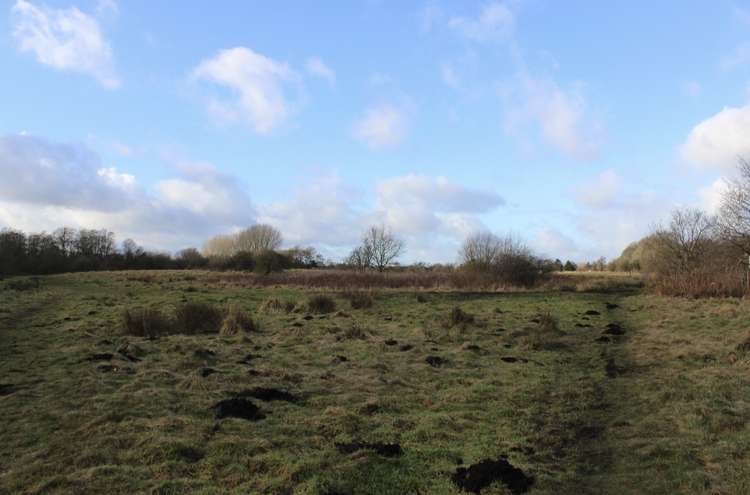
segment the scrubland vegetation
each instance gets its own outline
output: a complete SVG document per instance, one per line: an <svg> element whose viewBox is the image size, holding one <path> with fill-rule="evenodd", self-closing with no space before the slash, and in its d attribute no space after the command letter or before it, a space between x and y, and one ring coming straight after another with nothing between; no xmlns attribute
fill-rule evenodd
<svg viewBox="0 0 750 495"><path fill-rule="evenodd" d="M464 240L455 265L397 265L407 245L383 225L366 229L360 244L341 262L326 261L311 248L282 249L282 234L266 224L209 240L202 251L187 249L175 255L148 253L128 239L117 250L112 232L62 228L50 235L2 231L0 240L0 344L0 493L89 493L446 494L475 493L750 494L750 348L747 262L750 245L750 163L741 163L741 179L729 185L719 216L683 208L612 262L573 263L539 258L517 237L478 232Z"/></svg>

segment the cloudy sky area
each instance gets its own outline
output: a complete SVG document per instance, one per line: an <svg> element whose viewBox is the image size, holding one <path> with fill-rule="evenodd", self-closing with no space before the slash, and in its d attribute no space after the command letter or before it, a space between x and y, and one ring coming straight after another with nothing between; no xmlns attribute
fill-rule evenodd
<svg viewBox="0 0 750 495"><path fill-rule="evenodd" d="M750 155L750 4L732 1L611 2L532 0L465 2L412 2L385 0L311 3L289 2L168 2L100 0L0 0L0 226L40 232L62 226L107 228L153 249L173 250L200 245L207 237L264 221L281 229L287 245L313 245L332 258L346 253L368 223L385 223L407 241L406 261L455 261L458 244L468 233L482 229L520 234L542 255L578 260L615 256L678 205L716 208L723 177L731 176L738 155Z"/></svg>

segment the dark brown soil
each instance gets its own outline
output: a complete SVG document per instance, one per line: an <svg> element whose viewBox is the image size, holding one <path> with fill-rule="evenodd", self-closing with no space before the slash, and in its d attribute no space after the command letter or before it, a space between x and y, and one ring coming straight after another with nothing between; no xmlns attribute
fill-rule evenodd
<svg viewBox="0 0 750 495"><path fill-rule="evenodd" d="M16 385L12 384L0 384L0 396L4 396L9 395L16 392L18 390L17 389Z"/></svg>
<svg viewBox="0 0 750 495"><path fill-rule="evenodd" d="M521 470L513 466L505 458L500 458L496 460L487 459L472 465L467 468L458 468L452 476L452 481L462 490L476 494L480 494L483 489L489 487L494 481L499 481L503 484L514 494L526 493L534 482L534 478L528 476Z"/></svg>
<svg viewBox="0 0 750 495"><path fill-rule="evenodd" d="M113 354L109 353L98 353L92 355L85 359L85 360L90 362L105 361L109 361L114 357Z"/></svg>
<svg viewBox="0 0 750 495"><path fill-rule="evenodd" d="M433 367L438 368L442 367L442 366L447 363L445 359L438 356L428 356L425 360L426 363Z"/></svg>
<svg viewBox="0 0 750 495"><path fill-rule="evenodd" d="M618 336L626 334L625 333L625 331L620 324L616 323L610 323L609 325L608 323L606 330L602 333L605 335L614 335Z"/></svg>
<svg viewBox="0 0 750 495"><path fill-rule="evenodd" d="M213 408L216 420L233 417L253 421L263 420L266 417L255 404L245 399L239 398L232 398L218 402Z"/></svg>

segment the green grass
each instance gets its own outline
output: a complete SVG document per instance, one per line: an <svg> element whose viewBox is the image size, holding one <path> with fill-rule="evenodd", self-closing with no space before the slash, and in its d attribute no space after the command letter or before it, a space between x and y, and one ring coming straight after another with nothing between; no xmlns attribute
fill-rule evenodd
<svg viewBox="0 0 750 495"><path fill-rule="evenodd" d="M284 287L257 289L192 272L66 274L41 278L40 289L12 290L0 283L0 383L16 385L16 391L0 398L0 493L78 493L459 494L450 477L458 467L503 456L537 481L529 493L687 494L750 493L750 355L735 348L748 337L750 305L734 300L692 301L661 298L633 293L542 292L486 293L378 291L371 307L353 310L344 295L330 291L338 311L306 318L306 311L258 311L264 301L274 298L302 309L312 296L326 292ZM167 311L188 300L235 307L253 316L258 331L233 335L172 335L153 340L123 335L119 321L125 308L155 307ZM298 402L252 400L267 417L259 422L214 418L213 404L252 387L278 387L301 398ZM341 454L335 444L355 441L399 443L404 455L387 459L370 450ZM608 323L620 322L627 332L617 343L595 342ZM453 325L449 317L457 306L475 321ZM116 352L124 346L142 361L130 363ZM97 353L113 353L113 361L91 362L86 359ZM481 493L511 493L498 482ZM441 357L445 364L437 368L425 363L428 356ZM602 313L585 320L582 313L593 309ZM205 366L217 371L205 378L199 372ZM106 364L116 365L118 371L99 371ZM619 309L605 310L606 301L619 304ZM529 362L504 362L507 357L523 358Z"/></svg>

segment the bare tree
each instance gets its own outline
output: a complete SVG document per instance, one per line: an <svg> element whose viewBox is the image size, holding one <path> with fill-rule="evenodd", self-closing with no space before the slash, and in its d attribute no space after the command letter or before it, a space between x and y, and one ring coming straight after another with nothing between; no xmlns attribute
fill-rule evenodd
<svg viewBox="0 0 750 495"><path fill-rule="evenodd" d="M499 255L501 248L501 241L499 237L489 232L477 232L466 238L460 250L459 255L462 264L477 268L488 268L494 263Z"/></svg>
<svg viewBox="0 0 750 495"><path fill-rule="evenodd" d="M257 254L266 251L276 250L282 245L282 236L279 230L272 226L267 224L257 224L239 232L236 236L236 243L235 248L236 252L245 251Z"/></svg>
<svg viewBox="0 0 750 495"><path fill-rule="evenodd" d="M372 267L372 252L368 248L368 246L361 245L354 248L347 258L345 263L359 270L365 270Z"/></svg>
<svg viewBox="0 0 750 495"><path fill-rule="evenodd" d="M738 165L739 177L726 182L726 189L723 194L719 214L719 228L721 237L743 251L746 255L750 255L750 160L740 157Z"/></svg>
<svg viewBox="0 0 750 495"><path fill-rule="evenodd" d="M359 266L372 267L381 272L398 258L403 253L405 245L403 241L394 236L392 232L384 226L373 226L368 229L363 236L361 246L355 250L352 254L360 257L363 264Z"/></svg>
<svg viewBox="0 0 750 495"><path fill-rule="evenodd" d="M681 208L673 211L668 228L660 228L655 232L654 240L657 251L658 268L662 271L674 273L685 273L693 271L706 265L709 253L715 247L716 231L716 219L701 210L693 208Z"/></svg>

